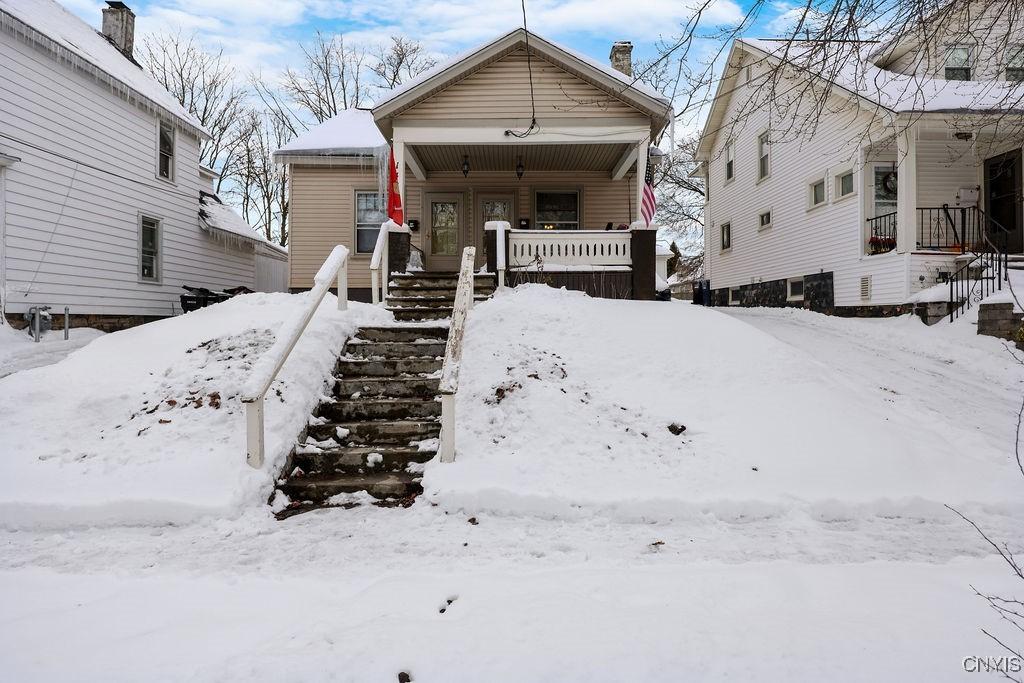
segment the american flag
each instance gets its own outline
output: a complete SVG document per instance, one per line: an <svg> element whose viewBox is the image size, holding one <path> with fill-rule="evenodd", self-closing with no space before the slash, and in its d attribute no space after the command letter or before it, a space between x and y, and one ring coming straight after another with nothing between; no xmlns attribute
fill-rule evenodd
<svg viewBox="0 0 1024 683"><path fill-rule="evenodd" d="M641 213L647 226L649 227L656 212L657 208L653 185L653 169L652 164L648 163L646 170L642 199Z"/></svg>

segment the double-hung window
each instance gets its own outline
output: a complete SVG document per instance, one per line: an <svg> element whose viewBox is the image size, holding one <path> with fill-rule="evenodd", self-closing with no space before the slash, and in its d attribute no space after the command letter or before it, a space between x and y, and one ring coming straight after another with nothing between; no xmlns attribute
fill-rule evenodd
<svg viewBox="0 0 1024 683"><path fill-rule="evenodd" d="M548 230L574 230L580 228L580 210L579 193L575 191L537 191L535 196L536 224L538 228Z"/></svg>
<svg viewBox="0 0 1024 683"><path fill-rule="evenodd" d="M735 162L734 147L734 143L729 143L725 149L726 169L726 181L732 180L734 176L734 168Z"/></svg>
<svg viewBox="0 0 1024 683"><path fill-rule="evenodd" d="M762 180L766 178L770 175L770 150L769 135L766 131L758 137L758 179Z"/></svg>
<svg viewBox="0 0 1024 683"><path fill-rule="evenodd" d="M854 173L851 169L836 176L836 194L837 198L843 198L852 195L854 192Z"/></svg>
<svg viewBox="0 0 1024 683"><path fill-rule="evenodd" d="M376 191L356 191L356 253L363 254L372 254L375 248L381 226L385 219L381 195Z"/></svg>
<svg viewBox="0 0 1024 683"><path fill-rule="evenodd" d="M1005 76L1007 81L1024 81L1024 44L1013 44L1006 47L1006 57Z"/></svg>
<svg viewBox="0 0 1024 683"><path fill-rule="evenodd" d="M825 179L821 178L810 183L808 188L809 196L809 203L810 209L824 204L827 198L826 193L826 186Z"/></svg>
<svg viewBox="0 0 1024 683"><path fill-rule="evenodd" d="M725 251L731 248L731 224L727 222L720 225L721 250Z"/></svg>
<svg viewBox="0 0 1024 683"><path fill-rule="evenodd" d="M161 120L159 124L158 141L158 175L160 178L172 181L174 180L175 143L175 128L169 123Z"/></svg>
<svg viewBox="0 0 1024 683"><path fill-rule="evenodd" d="M161 224L158 219L147 216L140 216L139 252L139 277L141 281L156 283L161 282Z"/></svg>
<svg viewBox="0 0 1024 683"><path fill-rule="evenodd" d="M970 46L964 45L956 45L948 48L945 60L945 79L951 81L955 80L964 81L971 80L971 50Z"/></svg>

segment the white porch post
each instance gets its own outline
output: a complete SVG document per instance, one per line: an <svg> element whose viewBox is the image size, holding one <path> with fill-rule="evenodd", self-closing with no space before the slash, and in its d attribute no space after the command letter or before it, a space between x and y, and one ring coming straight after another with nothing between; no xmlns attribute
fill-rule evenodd
<svg viewBox="0 0 1024 683"><path fill-rule="evenodd" d="M641 211L643 196L644 183L646 175L648 159L648 139L645 138L637 143L636 184L636 205L635 214L632 221L643 221Z"/></svg>
<svg viewBox="0 0 1024 683"><path fill-rule="evenodd" d="M917 124L906 124L904 129L897 136L898 161L897 174L897 252L902 253L910 252L916 247L917 241Z"/></svg>

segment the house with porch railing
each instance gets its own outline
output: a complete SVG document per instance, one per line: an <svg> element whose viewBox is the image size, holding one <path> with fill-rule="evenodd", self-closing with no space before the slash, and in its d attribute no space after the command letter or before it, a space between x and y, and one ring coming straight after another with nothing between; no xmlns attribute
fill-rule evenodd
<svg viewBox="0 0 1024 683"><path fill-rule="evenodd" d="M623 298L654 298L656 246L653 227L640 219L647 161L659 158L655 145L672 118L670 100L638 82L632 75L630 43L612 44L609 65L601 64L520 28L433 68L381 97L371 110L350 110L296 138L274 154L290 170L290 289L311 289L315 272L336 244L350 248L349 296L369 302L388 277L373 286L373 254L385 216L387 157L393 152L408 231L407 247L393 248L385 261L388 274L412 266L445 273L458 270L465 247L476 247L475 267L498 269L496 236L484 230L487 223L506 223L511 228L501 233L503 275L511 285L531 281L584 290L593 295Z"/></svg>
<svg viewBox="0 0 1024 683"><path fill-rule="evenodd" d="M999 14L998 3L967 3L891 41L831 44L745 39L734 42L698 147L699 171L706 183L705 271L712 304L798 306L844 315L881 315L908 311L921 301L954 312L1000 287L1022 251L1021 169L1024 27Z"/></svg>

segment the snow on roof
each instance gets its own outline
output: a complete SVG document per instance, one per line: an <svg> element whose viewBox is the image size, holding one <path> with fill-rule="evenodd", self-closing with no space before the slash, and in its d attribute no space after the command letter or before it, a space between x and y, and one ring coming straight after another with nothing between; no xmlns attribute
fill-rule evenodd
<svg viewBox="0 0 1024 683"><path fill-rule="evenodd" d="M454 67L492 45L518 32L524 32L521 27L502 34L431 68L421 73L413 79L397 86L383 95L375 104L375 108L393 100L438 75ZM641 82L616 70L609 65L604 64L564 46L537 35L532 32L527 32L530 39L545 43L557 49L648 97L658 100L667 106L670 102L665 96Z"/></svg>
<svg viewBox="0 0 1024 683"><path fill-rule="evenodd" d="M822 51L820 43L803 44L799 42L742 38L738 42L775 58L784 60L811 73L828 73L836 85L894 112L976 112L1024 109L1024 85L1015 82L993 81L951 81L914 75L904 75L877 68L870 57L877 43L871 42L856 43L852 42L837 43L831 51Z"/></svg>
<svg viewBox="0 0 1024 683"><path fill-rule="evenodd" d="M204 227L222 234L230 239L247 241L253 244L258 244L286 254L287 250L268 240L251 226L237 213L231 207L227 205L215 194L200 191L200 214L201 223Z"/></svg>
<svg viewBox="0 0 1024 683"><path fill-rule="evenodd" d="M206 133L200 122L190 115L170 93L118 50L107 38L53 0L0 0L0 27L24 34L26 26L55 44L48 48L58 50L58 57L82 68L99 71L167 113L179 119L202 133Z"/></svg>
<svg viewBox="0 0 1024 683"><path fill-rule="evenodd" d="M370 110L350 109L338 113L333 117L298 136L287 144L275 151L274 155L301 155L305 154L326 155L363 155L388 144L376 125Z"/></svg>

